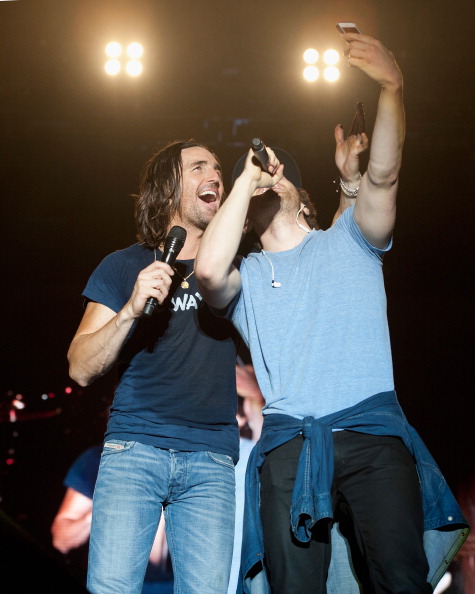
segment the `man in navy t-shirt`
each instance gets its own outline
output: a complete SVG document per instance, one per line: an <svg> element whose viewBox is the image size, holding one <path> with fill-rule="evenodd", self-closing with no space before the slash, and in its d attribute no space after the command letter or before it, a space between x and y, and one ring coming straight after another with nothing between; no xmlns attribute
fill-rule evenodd
<svg viewBox="0 0 475 594"><path fill-rule="evenodd" d="M203 233L218 208L223 195L221 168L215 156L206 147L194 141L177 141L166 146L148 161L143 172L135 210L139 243L108 255L93 272L83 293L88 305L68 353L71 377L84 387L116 366L119 376L108 423L94 496L88 568L88 589L92 594L141 593L148 559L163 508L176 587L187 593L221 593L227 590L232 557L235 505L234 466L238 460L239 438L236 419L235 332L228 321L216 319L202 302L194 273L194 259ZM165 239L173 225L186 229L186 239L174 267L162 260ZM148 299L154 298L158 304L151 316L142 316Z"/></svg>

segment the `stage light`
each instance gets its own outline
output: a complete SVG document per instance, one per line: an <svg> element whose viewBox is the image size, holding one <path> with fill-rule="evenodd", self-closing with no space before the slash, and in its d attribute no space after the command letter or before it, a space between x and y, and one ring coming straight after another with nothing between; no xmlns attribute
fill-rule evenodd
<svg viewBox="0 0 475 594"><path fill-rule="evenodd" d="M116 41L112 41L105 46L105 53L109 58L104 65L105 72L110 76L116 76L124 70L129 76L136 77L142 73L143 69L143 65L139 60L144 52L143 46L137 42L128 43L124 53L122 44ZM127 55L124 60L123 53Z"/></svg>
<svg viewBox="0 0 475 594"><path fill-rule="evenodd" d="M340 73L339 69L335 66L327 66L324 70L323 75L324 79L328 82L332 83L337 81L340 77Z"/></svg>
<svg viewBox="0 0 475 594"><path fill-rule="evenodd" d="M319 57L319 53L316 49L310 48L304 52L303 57L304 61L308 64L314 64L318 61Z"/></svg>
<svg viewBox="0 0 475 594"><path fill-rule="evenodd" d="M322 75L323 80L330 83L336 82L340 76L340 72L336 65L340 58L339 52L334 49L327 49L322 55L323 60L327 67L323 70ZM303 73L303 77L307 82L312 83L320 79L320 70L314 65L319 59L320 55L318 50L313 48L308 48L303 54L303 58L306 63L311 65L304 68Z"/></svg>
<svg viewBox="0 0 475 594"><path fill-rule="evenodd" d="M328 65L333 65L337 64L340 58L340 57L339 53L335 50L333 49L329 49L324 52L323 57L324 62Z"/></svg>
<svg viewBox="0 0 475 594"><path fill-rule="evenodd" d="M119 60L115 59L109 59L105 64L105 70L108 75L113 76L118 75L121 69L121 64Z"/></svg>
<svg viewBox="0 0 475 594"><path fill-rule="evenodd" d="M106 46L105 51L107 56L111 58L117 58L121 55L122 51L122 47L120 43L116 42L111 42Z"/></svg>
<svg viewBox="0 0 475 594"><path fill-rule="evenodd" d="M141 74L143 69L142 63L140 61L136 60L131 60L127 62L126 67L126 72L131 76L137 76Z"/></svg>
<svg viewBox="0 0 475 594"><path fill-rule="evenodd" d="M308 66L304 69L303 73L304 79L308 82L315 82L319 77L319 69L314 66Z"/></svg>
<svg viewBox="0 0 475 594"><path fill-rule="evenodd" d="M127 48L127 55L132 59L136 60L140 58L143 54L143 46L136 42L132 42L134 43L129 44Z"/></svg>

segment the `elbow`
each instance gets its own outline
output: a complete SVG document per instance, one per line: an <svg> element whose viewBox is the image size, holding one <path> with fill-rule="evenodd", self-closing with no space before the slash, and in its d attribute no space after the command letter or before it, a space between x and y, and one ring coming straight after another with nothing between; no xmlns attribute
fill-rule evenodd
<svg viewBox="0 0 475 594"><path fill-rule="evenodd" d="M60 539L53 537L52 543L54 548L63 554L66 554L72 549L69 547Z"/></svg>
<svg viewBox="0 0 475 594"><path fill-rule="evenodd" d="M69 375L71 379L81 387L88 387L92 382L94 378L90 376L70 365L69 370Z"/></svg>
<svg viewBox="0 0 475 594"><path fill-rule="evenodd" d="M70 371L69 375L72 380L79 385L79 386L84 388L89 386L91 382L81 376Z"/></svg>
<svg viewBox="0 0 475 594"><path fill-rule="evenodd" d="M197 259L195 265L195 274L200 287L208 288L208 289L212 288L213 284L216 281L213 264L208 261L205 262L201 259Z"/></svg>
<svg viewBox="0 0 475 594"><path fill-rule="evenodd" d="M67 554L71 549L66 539L61 536L63 531L62 531L60 526L55 526L54 523L51 530L52 536L52 544L54 548L63 554Z"/></svg>
<svg viewBox="0 0 475 594"><path fill-rule="evenodd" d="M67 357L69 364L69 377L81 387L87 387L91 383L94 378L87 374L83 367L78 360L77 351L74 344L68 350Z"/></svg>
<svg viewBox="0 0 475 594"><path fill-rule="evenodd" d="M71 379L81 387L87 387L92 383L93 379L90 375L86 374L79 366L75 364L70 360L69 365L69 375Z"/></svg>
<svg viewBox="0 0 475 594"><path fill-rule="evenodd" d="M368 166L367 175L368 173L368 180L371 186L380 189L390 189L398 183L399 176L400 164L399 164L389 170L384 170L384 169L369 165Z"/></svg>

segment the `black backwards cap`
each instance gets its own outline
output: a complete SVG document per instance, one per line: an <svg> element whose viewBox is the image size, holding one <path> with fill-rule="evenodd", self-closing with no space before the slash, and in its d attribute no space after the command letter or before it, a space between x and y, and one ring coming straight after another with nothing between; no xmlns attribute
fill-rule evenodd
<svg viewBox="0 0 475 594"><path fill-rule="evenodd" d="M271 147L281 164L284 164L284 177L290 181L296 188L302 188L302 182L300 172L297 164L293 157L289 153L282 149L274 147ZM232 175L232 184L233 186L238 176L240 176L244 169L245 162L247 157L247 153L242 155L235 165Z"/></svg>

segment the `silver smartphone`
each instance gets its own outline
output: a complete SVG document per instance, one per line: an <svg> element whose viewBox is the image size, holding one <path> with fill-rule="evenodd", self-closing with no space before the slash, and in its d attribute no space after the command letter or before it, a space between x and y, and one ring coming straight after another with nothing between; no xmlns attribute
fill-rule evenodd
<svg viewBox="0 0 475 594"><path fill-rule="evenodd" d="M354 22L338 22L336 25L337 30L342 34L347 33L356 33L361 34L361 32L358 28Z"/></svg>

